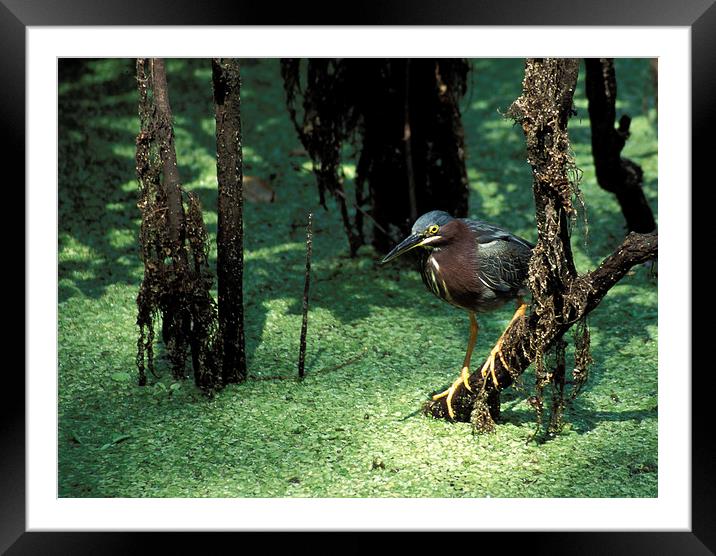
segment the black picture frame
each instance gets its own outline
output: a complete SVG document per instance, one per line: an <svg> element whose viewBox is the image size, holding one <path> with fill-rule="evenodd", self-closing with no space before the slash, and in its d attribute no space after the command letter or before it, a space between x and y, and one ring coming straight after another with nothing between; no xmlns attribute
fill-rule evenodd
<svg viewBox="0 0 716 556"><path fill-rule="evenodd" d="M280 7L267 3L245 1L129 0L111 3L83 0L0 0L0 44L4 82L0 90L0 116L5 137L4 160L23 160L25 156L25 30L27 26L102 25L444 25L690 26L692 41L692 181L712 188L713 178L710 169L715 122L716 73L716 0L674 2L667 0L553 0L538 2L519 0L479 1L395 0L376 2L369 6L342 5L338 2L288 3ZM482 533L510 552L565 554L714 554L716 550L716 484L711 473L716 469L708 410L710 406L709 372L692 374L692 528L690 532L559 532L559 522L552 532ZM163 552L196 550L207 554L215 542L236 542L222 535L203 533L139 533L25 532L25 378L6 371L4 392L9 393L2 402L0 497L0 549L10 554L48 554L141 553L153 550L151 544L158 541ZM693 237L692 255L708 252L708 237L684 229L684 237ZM684 353L684 368L667 370L677 381L691 373L691 359ZM466 541L462 534L458 540L452 535L448 545L439 540L433 546L439 550L452 550ZM334 550L345 541L313 541L304 535L302 541ZM692 324L692 347L709 332ZM340 549L347 552L361 551L369 536ZM699 274L692 273L692 292L700 292ZM691 184L666 184L683 189L691 195ZM23 167L14 183L25 180ZM416 534L417 542L426 543Z"/></svg>

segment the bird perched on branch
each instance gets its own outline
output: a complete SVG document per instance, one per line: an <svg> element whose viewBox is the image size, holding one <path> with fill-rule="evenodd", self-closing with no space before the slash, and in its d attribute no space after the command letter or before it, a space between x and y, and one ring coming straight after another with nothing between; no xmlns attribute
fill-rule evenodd
<svg viewBox="0 0 716 556"><path fill-rule="evenodd" d="M419 217L412 227L412 233L389 252L380 263L386 263L415 248L420 248L419 270L425 285L436 296L454 306L468 311L470 322L470 332L466 355L460 375L447 390L434 396L434 401L446 397L446 406L451 419L455 417L452 403L453 395L461 383L471 391L468 381L470 362L478 332L476 313L491 311L511 300L517 301L517 309L507 328L518 318L524 314L527 306L523 299L528 292L526 283L529 262L534 245L524 239L496 226L480 221L452 217L444 211L431 211ZM480 371L484 379L490 374L495 386L499 387L495 371L495 358L499 356L506 367L501 351L504 331Z"/></svg>

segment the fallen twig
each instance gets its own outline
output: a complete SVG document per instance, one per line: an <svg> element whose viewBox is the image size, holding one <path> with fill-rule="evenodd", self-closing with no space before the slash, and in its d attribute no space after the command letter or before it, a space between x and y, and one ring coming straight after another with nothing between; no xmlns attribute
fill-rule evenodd
<svg viewBox="0 0 716 556"><path fill-rule="evenodd" d="M335 371L354 363L358 361L366 355L370 348L364 348L359 354L343 362L333 366L320 369L316 371L312 372L313 375ZM284 375L275 375L271 376L250 376L251 380L261 381L268 380L291 380L295 377Z"/></svg>
<svg viewBox="0 0 716 556"><path fill-rule="evenodd" d="M321 373L327 372L331 372L342 368L356 362L366 355L368 348L364 348L362 352L355 356L339 364L316 371L316 374Z"/></svg>

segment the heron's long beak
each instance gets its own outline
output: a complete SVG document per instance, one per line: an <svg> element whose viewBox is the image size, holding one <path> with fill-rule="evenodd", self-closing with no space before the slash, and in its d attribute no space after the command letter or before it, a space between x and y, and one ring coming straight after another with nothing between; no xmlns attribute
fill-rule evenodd
<svg viewBox="0 0 716 556"><path fill-rule="evenodd" d="M381 264L385 264L391 260L420 245L423 241L425 239L423 235L415 233L410 235L395 247L385 256L381 262Z"/></svg>

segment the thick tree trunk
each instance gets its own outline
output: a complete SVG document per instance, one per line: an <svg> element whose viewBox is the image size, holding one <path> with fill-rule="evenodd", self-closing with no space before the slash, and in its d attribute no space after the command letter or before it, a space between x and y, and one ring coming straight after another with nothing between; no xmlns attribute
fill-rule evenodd
<svg viewBox="0 0 716 556"><path fill-rule="evenodd" d="M136 149L135 162L140 191L140 198L138 206L142 214L140 233L140 245L144 270L144 275L137 298L138 313L137 318L139 333L136 362L139 374L138 382L141 387L147 384L146 369L154 375L154 314L158 308L159 302L157 293L161 288L160 283L166 272L164 261L165 247L168 243L164 226L153 225L158 221L156 215L167 212L161 185L161 161L155 151L156 140L154 107L149 98L152 87L151 72L148 60L139 58L136 63L138 96L138 111L141 128L136 140Z"/></svg>
<svg viewBox="0 0 716 556"><path fill-rule="evenodd" d="M458 217L466 217L468 208L468 182L465 161L464 135L458 103L465 91L467 63L460 59L395 59L382 62L374 61L362 67L362 78L367 85L360 102L364 123L363 142L357 180L368 182L371 200L371 215L382 229L398 228L400 236L407 234L416 217L430 210L444 210ZM373 235L373 245L378 251L385 252L391 248L397 238L390 238L376 229Z"/></svg>
<svg viewBox="0 0 716 556"><path fill-rule="evenodd" d="M153 368L154 318L159 312L162 316L162 334L175 378L185 379L185 362L190 353L196 384L207 392L213 391L217 385L214 343L216 320L216 306L210 294L212 278L208 270L206 233L198 198L190 194L187 199L188 215L185 211L174 143L174 135L164 62L160 59L140 59L136 61L139 98L139 113L142 128L137 138L137 174L140 184L140 199L138 205L142 214L140 241L144 266L144 276L137 299L138 311L137 323L140 329L137 359L140 384L146 384L145 359L150 372Z"/></svg>
<svg viewBox="0 0 716 556"><path fill-rule="evenodd" d="M644 233L653 231L656 226L652 212L643 192L643 173L641 167L632 161L621 157L621 152L629 136L630 118L626 114L620 118L618 128L615 128L617 86L613 59L585 58L586 74L585 84L589 105L589 110L592 138L592 150L597 180L601 187L615 195L621 207L628 230Z"/></svg>
<svg viewBox="0 0 716 556"><path fill-rule="evenodd" d="M469 380L472 391L460 386L453 399L456 420L471 421L480 432L494 429L494 420L499 414L499 391L509 386L536 360L541 366L542 354L559 340L574 324L583 323L586 315L596 307L612 286L622 278L631 267L657 256L658 234L630 234L613 254L606 258L597 269L585 275L577 276L571 253L569 221L574 211L572 200L575 185L571 183L568 176L573 166L567 133L567 122L572 109L572 99L577 78L578 61L571 59L529 60L526 65L523 93L510 108L510 113L522 126L526 138L528 159L533 169L538 238L530 264L529 282L533 298L531 313L515 321L506 331L502 350L504 362L497 358L495 367L499 387L495 388L490 379L485 381L479 373L473 373ZM584 325L584 345L578 347L573 378L578 385L586 379L586 366L589 356L587 330ZM435 417L447 418L445 398L425 404L425 412Z"/></svg>
<svg viewBox="0 0 716 556"><path fill-rule="evenodd" d="M380 251L387 251L401 235L406 233L417 215L435 209L445 210L456 216L467 216L468 184L465 162L464 135L458 102L466 90L467 61L460 59L376 59L312 60L308 61L306 86L303 90L303 120L299 123L294 103L299 90L299 61L283 60L282 67L288 106L300 138L313 160L322 203L324 189L333 192L339 205L353 255L363 242L363 214L368 214L374 224L373 245ZM341 145L357 131L362 141L356 168L356 212L352 220L343 187L341 166Z"/></svg>
<svg viewBox="0 0 716 556"><path fill-rule="evenodd" d="M163 169L163 189L167 199L169 234L172 244L172 255L175 265L180 268L185 267L187 263L186 253L184 249L184 223L185 215L182 201L181 182L178 170L175 147L172 114L170 105L164 60L160 58L155 58L150 60L157 120L157 136Z"/></svg>
<svg viewBox="0 0 716 556"><path fill-rule="evenodd" d="M173 119L170 104L164 59L153 57L150 61L150 68L153 87L156 122L156 134L163 171L162 192L166 200L167 227L170 255L172 261L174 284L169 294L164 296L162 313L163 321L163 339L168 348L175 378L184 378L184 363L189 349L188 337L191 326L191 318L183 306L183 277L188 269L188 260L185 248L185 214L182 199L181 183L177 165L173 126Z"/></svg>
<svg viewBox="0 0 716 556"><path fill-rule="evenodd" d="M222 359L222 380L224 384L245 380L246 376L243 301L243 231L242 142L240 112L240 74L238 62L233 59L213 59L212 69L216 124L218 201L217 266L218 290L218 310L219 328L223 350Z"/></svg>

